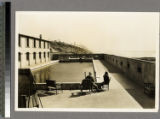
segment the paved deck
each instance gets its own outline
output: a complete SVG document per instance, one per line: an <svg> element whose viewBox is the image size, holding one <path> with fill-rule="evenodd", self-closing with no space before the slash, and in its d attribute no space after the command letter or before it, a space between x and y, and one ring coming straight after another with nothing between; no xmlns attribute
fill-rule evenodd
<svg viewBox="0 0 160 119"><path fill-rule="evenodd" d="M142 87L138 85L133 81L124 75L122 72L112 65L108 63L101 61L101 62L97 61L96 60L97 64L102 64L100 63L104 64L102 65L108 68L107 69L105 69L109 71L109 75L113 78L111 79L114 79L119 82L124 89L140 104L143 108L155 108L155 98L147 96L148 95L144 94L144 90L143 87Z"/></svg>
<svg viewBox="0 0 160 119"><path fill-rule="evenodd" d="M88 94L81 95L80 90L65 91L61 92L60 91L58 95L54 95L54 92L49 92L53 95L47 94L45 94L41 96L41 100L44 108L104 108L109 109L113 108L129 109L141 109L143 108L135 99L125 88L116 78L118 78L121 76L119 72L110 72L109 70L102 62L98 60L94 60L94 64L97 75L97 77L101 77L97 79L97 82L102 82L103 80L103 75L105 71L108 71L111 78L110 86L110 90L108 91L99 92ZM131 85L130 86L133 88Z"/></svg>

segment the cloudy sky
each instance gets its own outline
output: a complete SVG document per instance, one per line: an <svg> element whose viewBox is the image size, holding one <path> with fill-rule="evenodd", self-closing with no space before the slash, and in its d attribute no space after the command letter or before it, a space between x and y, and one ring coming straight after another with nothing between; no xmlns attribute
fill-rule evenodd
<svg viewBox="0 0 160 119"><path fill-rule="evenodd" d="M58 40L70 43L87 47L90 50L97 53L106 53L119 55L124 56L155 56L156 42L159 38L159 13L125 12L16 12L16 27L17 33L39 37L40 33L44 39L51 40Z"/></svg>

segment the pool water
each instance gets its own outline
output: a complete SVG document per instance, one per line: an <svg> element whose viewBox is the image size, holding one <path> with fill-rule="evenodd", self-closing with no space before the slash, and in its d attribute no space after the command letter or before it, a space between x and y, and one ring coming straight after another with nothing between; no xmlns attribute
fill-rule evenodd
<svg viewBox="0 0 160 119"><path fill-rule="evenodd" d="M48 79L52 80L56 80L56 82L81 82L85 77L85 73L83 72L86 72L87 76L90 71L94 77L93 70L93 66L92 62L90 63L86 62L88 63L79 63L76 62L72 63L58 63L53 65L46 68L41 69L33 71L33 76L34 76L37 83L43 83L47 82L44 80Z"/></svg>

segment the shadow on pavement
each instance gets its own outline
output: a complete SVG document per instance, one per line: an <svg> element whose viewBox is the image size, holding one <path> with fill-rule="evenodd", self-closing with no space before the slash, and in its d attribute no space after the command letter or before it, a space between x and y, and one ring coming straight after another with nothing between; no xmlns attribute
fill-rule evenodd
<svg viewBox="0 0 160 119"><path fill-rule="evenodd" d="M147 109L151 108L155 108L155 98L154 97L150 97L144 94L143 91L138 90L134 89L126 89L127 92L139 103L142 107Z"/></svg>
<svg viewBox="0 0 160 119"><path fill-rule="evenodd" d="M144 108L148 109L148 108L152 109L150 108L155 108L155 98L153 97L149 97L148 95L144 94L144 90L142 86L138 85L132 80L125 76L125 74L117 68L111 64L109 63L107 63L102 60L101 62L102 62L104 66L106 66L109 72L109 74L110 72L113 77L114 75L114 77L123 87L140 105Z"/></svg>
<svg viewBox="0 0 160 119"><path fill-rule="evenodd" d="M70 98L74 98L82 96L91 95L95 93L98 93L106 91L104 90L99 90L101 91L89 92L90 91L86 92L81 92L71 93L71 94Z"/></svg>
<svg viewBox="0 0 160 119"><path fill-rule="evenodd" d="M57 95L56 93L52 91L53 92L47 91L39 91L38 94L39 97L44 97L48 96Z"/></svg>
<svg viewBox="0 0 160 119"><path fill-rule="evenodd" d="M118 69L114 67L116 66L111 65L113 64L108 63L103 60L101 60L102 64L106 67L107 67L108 71L111 73L117 73L122 72Z"/></svg>

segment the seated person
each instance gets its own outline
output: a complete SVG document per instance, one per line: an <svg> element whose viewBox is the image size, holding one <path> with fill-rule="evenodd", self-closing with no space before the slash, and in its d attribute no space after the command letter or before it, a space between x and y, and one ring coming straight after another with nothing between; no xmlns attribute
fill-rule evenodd
<svg viewBox="0 0 160 119"><path fill-rule="evenodd" d="M89 80L85 78L85 79L82 80L81 87L81 92L84 90L88 89L89 91L92 90L92 82Z"/></svg>
<svg viewBox="0 0 160 119"><path fill-rule="evenodd" d="M93 76L92 78L92 73L90 71L89 74L86 78L85 80L90 80L92 83L92 91L94 87L95 88L96 88L97 91L100 90L97 85L94 81Z"/></svg>
<svg viewBox="0 0 160 119"><path fill-rule="evenodd" d="M102 84L103 85L108 85L108 89L109 89L109 85L110 79L108 75L108 72L104 72L106 73L103 75L104 80Z"/></svg>

